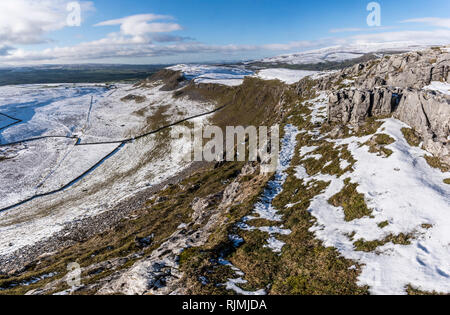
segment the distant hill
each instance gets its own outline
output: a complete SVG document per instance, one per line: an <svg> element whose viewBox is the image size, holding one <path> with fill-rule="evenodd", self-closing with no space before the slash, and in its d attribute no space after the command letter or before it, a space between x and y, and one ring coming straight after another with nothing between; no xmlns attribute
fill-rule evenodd
<svg viewBox="0 0 450 315"><path fill-rule="evenodd" d="M124 81L131 82L141 80L153 74L167 65L108 65L88 64L86 65L52 65L33 67L22 67L0 68L0 86L5 85L30 84L61 83L96 83Z"/></svg>
<svg viewBox="0 0 450 315"><path fill-rule="evenodd" d="M362 46L335 46L296 53L277 56L244 63L248 66L266 68L283 68L301 70L323 71L326 70L336 70L351 66L355 64L366 62L385 55L390 55L420 49L426 47L412 44L395 43L377 44Z"/></svg>

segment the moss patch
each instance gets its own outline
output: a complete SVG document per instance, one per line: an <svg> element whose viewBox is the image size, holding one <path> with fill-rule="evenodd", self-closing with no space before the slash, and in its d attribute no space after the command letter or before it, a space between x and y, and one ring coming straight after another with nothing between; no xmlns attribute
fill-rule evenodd
<svg viewBox="0 0 450 315"><path fill-rule="evenodd" d="M367 118L365 122L356 129L354 135L358 137L361 137L369 135L376 133L378 129L382 126L383 122L383 121L378 120L378 118L370 117L368 118Z"/></svg>
<svg viewBox="0 0 450 315"><path fill-rule="evenodd" d="M443 172L449 172L450 170L450 166L442 162L440 158L439 157L431 156L427 156L429 155L423 157L425 158L425 159L430 166L434 168L439 169Z"/></svg>
<svg viewBox="0 0 450 315"><path fill-rule="evenodd" d="M444 295L448 295L450 294L439 293L435 291L431 292L423 291L414 287L415 286L409 285L408 285L406 289L408 295L417 296L427 296Z"/></svg>
<svg viewBox="0 0 450 315"><path fill-rule="evenodd" d="M410 241L413 237L412 235L406 234L400 233L402 234L396 235L397 236L391 234L384 239L383 240L367 241L363 239L357 240L359 241L354 242L355 249L356 251L371 252L375 251L377 248L391 242L394 244L401 245L411 245Z"/></svg>
<svg viewBox="0 0 450 315"><path fill-rule="evenodd" d="M120 101L124 102L135 101L137 103L142 103L146 101L146 97L145 96L133 95L131 94L126 96L120 99L122 100Z"/></svg>
<svg viewBox="0 0 450 315"><path fill-rule="evenodd" d="M445 178L443 182L446 184L450 185L450 178L446 179Z"/></svg>
<svg viewBox="0 0 450 315"><path fill-rule="evenodd" d="M369 146L369 152L372 153L378 154L379 156L386 157L386 158L392 155L393 151L385 147L388 145L395 143L395 140L388 135L384 134L378 134L374 136L369 140L369 141L364 144L365 145Z"/></svg>
<svg viewBox="0 0 450 315"><path fill-rule="evenodd" d="M367 216L371 216L372 212L367 206L365 199L363 194L357 192L358 184L351 184L349 178L344 181L345 185L341 192L340 192L329 199L329 203L336 207L342 207L345 215L345 219L347 222L362 218Z"/></svg>
<svg viewBox="0 0 450 315"><path fill-rule="evenodd" d="M413 129L407 128L402 128L401 130L406 140L410 146L418 147L420 145L421 141L421 139L416 133Z"/></svg>

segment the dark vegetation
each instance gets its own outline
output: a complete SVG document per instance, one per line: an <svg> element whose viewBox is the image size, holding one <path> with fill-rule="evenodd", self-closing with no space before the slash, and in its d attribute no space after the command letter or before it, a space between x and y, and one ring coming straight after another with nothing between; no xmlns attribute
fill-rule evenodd
<svg viewBox="0 0 450 315"><path fill-rule="evenodd" d="M450 170L450 166L444 163L439 157L426 155L427 156L424 156L425 159L430 166L434 168L439 169L443 172L449 172Z"/></svg>
<svg viewBox="0 0 450 315"><path fill-rule="evenodd" d="M164 67L163 65L74 65L70 66L48 66L20 68L0 68L0 85L33 84L64 83L94 83L117 82L121 81L130 82L135 82L146 78Z"/></svg>
<svg viewBox="0 0 450 315"><path fill-rule="evenodd" d="M392 242L394 244L406 245L410 245L411 244L410 240L414 237L412 235L406 234L406 235L402 233L398 235L392 235L392 234L388 236L382 240L368 241L361 239L355 242L354 244L357 251L369 252L374 252L377 248L387 244L388 243Z"/></svg>
<svg viewBox="0 0 450 315"><path fill-rule="evenodd" d="M369 146L369 152L372 153L378 154L379 156L388 157L393 154L393 151L385 147L388 145L395 143L395 141L393 138L386 134L375 134L369 141L365 143L365 145Z"/></svg>
<svg viewBox="0 0 450 315"><path fill-rule="evenodd" d="M339 193L332 197L329 201L333 206L338 207L342 207L344 211L346 221L351 221L362 218L366 216L370 216L372 212L367 206L365 200L364 195L357 192L358 184L352 184L349 179L344 180L345 186Z"/></svg>
<svg viewBox="0 0 450 315"><path fill-rule="evenodd" d="M418 147L420 145L421 141L421 139L413 129L409 128L402 128L401 130L406 140L410 146Z"/></svg>

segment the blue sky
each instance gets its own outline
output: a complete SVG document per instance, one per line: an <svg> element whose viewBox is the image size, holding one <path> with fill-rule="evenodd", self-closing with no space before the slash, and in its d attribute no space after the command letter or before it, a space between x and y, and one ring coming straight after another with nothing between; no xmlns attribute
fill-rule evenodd
<svg viewBox="0 0 450 315"><path fill-rule="evenodd" d="M66 7L68 0L46 0L44 5L38 6L31 0L0 0L0 63L61 63L80 62L147 63L172 63L206 61L241 60L270 56L335 45L355 45L366 42L415 41L422 44L449 44L450 34L450 1L446 0L392 0L378 1L381 7L381 27L368 27L366 20L369 13L366 8L370 1L358 0L336 1L260 0L110 0L80 1L82 22L80 27L69 27L65 23L68 13ZM1 29L8 29L8 33L2 34Z"/></svg>

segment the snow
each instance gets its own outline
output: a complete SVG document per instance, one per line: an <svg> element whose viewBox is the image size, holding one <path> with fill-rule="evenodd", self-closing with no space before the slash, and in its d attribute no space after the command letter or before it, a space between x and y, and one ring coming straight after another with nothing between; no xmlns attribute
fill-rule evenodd
<svg viewBox="0 0 450 315"><path fill-rule="evenodd" d="M431 84L425 87L424 86L424 90L428 90L437 91L441 93L446 95L450 95L450 83L437 81L432 81Z"/></svg>
<svg viewBox="0 0 450 315"><path fill-rule="evenodd" d="M64 155L64 151L69 145L74 143L74 140L62 139L53 140L45 139L40 141L8 147L0 147L0 157L4 151L10 157L0 162L0 209L5 208L35 195L37 187L42 180L44 175L42 170L50 170L53 166L57 164L59 159Z"/></svg>
<svg viewBox="0 0 450 315"><path fill-rule="evenodd" d="M211 83L232 86L237 86L243 84L243 79L247 76L253 75L253 72L242 68L237 67L233 67L205 65L191 65L182 64L174 66L167 68L175 71L180 71L184 73L185 77L190 80L193 80L197 83Z"/></svg>
<svg viewBox="0 0 450 315"><path fill-rule="evenodd" d="M268 244L263 247L265 247L270 249L275 253L281 253L283 246L284 248L285 243L278 240L274 237L272 236L267 240Z"/></svg>
<svg viewBox="0 0 450 315"><path fill-rule="evenodd" d="M249 282L241 278L237 278L239 279L229 279L227 283L226 284L226 289L228 290L232 290L238 294L246 296L257 296L266 295L266 291L262 289L254 292L252 291L247 291L242 289L237 285L242 284L246 284Z"/></svg>
<svg viewBox="0 0 450 315"><path fill-rule="evenodd" d="M342 160L340 163L340 168L343 170L347 169L351 164L346 160Z"/></svg>
<svg viewBox="0 0 450 315"><path fill-rule="evenodd" d="M28 138L53 135L62 136L68 136L77 131L77 126L81 126L86 117L86 113L90 104L91 96L98 97L107 91L105 87L89 85L51 85L47 86L37 85L22 85L18 86L8 86L0 87L0 112L16 119L23 121L5 130L0 130L0 143L19 141Z"/></svg>
<svg viewBox="0 0 450 315"><path fill-rule="evenodd" d="M272 204L275 198L282 192L282 188L288 176L286 172L289 167L294 154L297 141L296 138L299 132L295 126L289 125L285 125L285 135L281 142L281 149L278 167L273 180L269 181L259 201L255 204L253 214L244 218L241 222L238 223L238 227L244 230L251 231L257 230L270 234L266 247L270 248L277 253L281 253L284 243L276 239L274 235L288 235L292 232L282 226L254 227L247 224L246 222L256 219L265 219L269 221L276 222L282 221L282 216L277 212L279 212Z"/></svg>
<svg viewBox="0 0 450 315"><path fill-rule="evenodd" d="M40 194L59 189L60 188L67 184L67 178L76 178L80 176L88 169L92 168L102 160L106 156L117 148L119 144L97 144L99 145L85 146L72 146L67 149L67 154L46 174L43 181L37 187Z"/></svg>
<svg viewBox="0 0 450 315"><path fill-rule="evenodd" d="M320 93L318 97L310 101L317 105L313 107L311 115L311 123L316 124L320 124L324 123L327 117L327 112L328 98L326 94L327 93ZM319 129L314 133L320 134L320 133Z"/></svg>
<svg viewBox="0 0 450 315"><path fill-rule="evenodd" d="M282 192L282 188L288 176L286 172L290 165L295 149L296 141L296 137L298 134L298 129L290 124L285 127L285 135L282 141L279 163L277 169L274 179L268 183L259 202L257 202L254 208L254 212L257 216L249 216L244 219L244 221L261 218L271 221L281 221L281 215L277 214L278 210L273 207L272 203L275 198Z"/></svg>
<svg viewBox="0 0 450 315"><path fill-rule="evenodd" d="M450 177L450 173L444 173L429 166L423 157L428 153L419 148L409 146L401 131L406 125L397 120L391 118L384 120L379 130L395 139L395 143L386 147L394 152L389 158L383 158L369 152L369 147L362 145L372 136L356 137L334 141L337 146L347 144L355 160L354 171L339 177L321 174L310 177L301 165L296 168L296 176L309 184L316 180L330 182L329 187L324 192L313 199L308 210L318 221L311 230L326 246L335 247L344 257L357 261L361 266L361 274L358 279L358 284L362 286L369 285L371 294L406 294L405 288L409 285L424 291L450 293L450 186L445 184L443 180ZM373 218L367 217L347 222L342 209L332 206L327 200L342 190L345 178L350 178L351 182L359 184L357 191L365 195L367 206L373 210ZM382 240L389 235L398 235L401 233L414 235L410 245L404 245L389 243L380 247L374 252L360 252L355 250L353 242L362 239L367 241ZM390 224L382 229L377 225L387 220ZM354 233L353 241L347 236ZM432 225L428 230L423 224ZM319 101L315 106L321 106Z"/></svg>
<svg viewBox="0 0 450 315"><path fill-rule="evenodd" d="M212 111L216 105L183 99L174 100L171 92L160 92L158 86L151 88L137 88L130 85L117 85L117 89L112 91L100 86L63 84L48 86L33 85L0 87L0 111L23 120L13 126L0 130L0 139L2 143L34 137L51 136L50 138L38 139L18 144L0 146L0 210L21 202L25 202L0 213L0 255L7 255L25 246L32 245L62 230L66 224L110 210L121 201L149 187L161 183L190 165L177 157L177 148L183 147L182 139L171 141L172 147L167 145L167 138L154 134L126 143L120 143L124 139L132 138L160 127L192 116ZM130 94L145 97L146 101L141 104L134 101L125 102L120 99ZM157 111L164 113L164 121L149 122L149 118ZM208 120L210 116L202 116L191 121L202 122ZM92 144L99 141L113 142Z"/></svg>
<svg viewBox="0 0 450 315"><path fill-rule="evenodd" d="M295 126L289 125L285 125L285 135L281 142L282 147L280 153L279 163L273 180L269 181L260 199L256 204L252 215L246 217L235 225L242 230L251 231L259 230L270 235L264 247L271 249L275 253L281 254L282 249L285 243L277 239L274 235L287 235L292 234L290 230L286 229L282 226L274 226L256 227L248 225L247 222L254 219L266 219L275 223L281 221L282 217L278 214L278 210L273 207L272 203L275 198L282 192L282 188L288 176L286 172L290 165L295 152L296 142L296 138L299 132ZM232 290L238 294L245 295L265 295L266 291L264 289L253 292L242 290L238 285L247 283L247 281L241 278L246 274L226 260L220 258L219 263L232 269L239 278L235 279L230 279L224 284L228 290ZM239 247L244 241L240 236L234 235L229 235L229 239L233 242L235 248Z"/></svg>
<svg viewBox="0 0 450 315"><path fill-rule="evenodd" d="M349 85L355 83L355 80L347 79L346 79L342 81L342 84L345 85Z"/></svg>
<svg viewBox="0 0 450 315"><path fill-rule="evenodd" d="M264 80L279 80L287 84L293 84L308 76L314 75L318 72L314 71L294 70L279 68L281 69L267 69L261 70L257 72L256 77L260 78Z"/></svg>
<svg viewBox="0 0 450 315"><path fill-rule="evenodd" d="M236 66L223 66L201 65L189 65L182 64L170 67L168 69L182 72L188 80L193 80L197 83L211 83L232 86L237 86L242 84L245 77L252 76L265 80L279 80L287 84L292 84L298 82L303 78L309 76L317 75L319 73L315 71L294 70L286 69L269 69L259 70L256 74L252 71Z"/></svg>
<svg viewBox="0 0 450 315"><path fill-rule="evenodd" d="M364 44L360 43L353 45L343 45L327 47L319 49L284 55L263 59L259 62L271 64L280 64L278 63L293 65L310 64L314 64L332 62L340 62L359 58L368 53L389 52L405 51L416 50L420 48L427 48L423 45L418 45L413 42L390 42L378 43L374 42Z"/></svg>
<svg viewBox="0 0 450 315"><path fill-rule="evenodd" d="M319 73L315 71L294 70L278 68L280 69L268 69L260 70L255 73L242 67L234 66L194 65L182 64L170 67L168 69L182 72L188 80L192 80L197 83L211 83L232 86L238 86L242 84L245 77L250 76L256 77L265 80L279 80L287 84L292 84L298 82L303 78L309 76L317 75Z"/></svg>
<svg viewBox="0 0 450 315"><path fill-rule="evenodd" d="M240 295L249 296L260 296L265 295L267 294L265 290L263 289L256 291L247 291L240 288L239 285L246 284L249 282L241 278L245 275L244 274L243 272L228 261L222 258L220 258L218 262L222 265L230 267L235 273L239 277L235 279L228 279L228 281L223 285L225 286L227 290L231 290Z"/></svg>
<svg viewBox="0 0 450 315"><path fill-rule="evenodd" d="M22 282L10 284L9 287L11 288L21 286L29 286L35 284L39 282L47 279L52 278L58 275L58 273L54 272L55 273L50 273L42 275L38 277L34 277L30 279L22 281ZM5 290L2 288L0 288L0 291Z"/></svg>
<svg viewBox="0 0 450 315"><path fill-rule="evenodd" d="M229 240L232 242L234 247L236 248L240 246L240 245L244 243L244 239L238 235L229 235Z"/></svg>
<svg viewBox="0 0 450 315"><path fill-rule="evenodd" d="M339 47L330 47L321 49L308 51L292 54L288 54L275 57L263 59L261 62L266 63L280 63L293 65L300 64L314 64L326 62L336 62L358 58L363 56L365 53L357 52L348 52L344 50L340 50Z"/></svg>
<svg viewBox="0 0 450 315"><path fill-rule="evenodd" d="M89 123L85 129L82 143L90 142L109 141L116 141L137 136L146 132L157 129L165 124L171 123L206 112L213 110L216 106L213 104L195 102L185 98L173 98L173 91L160 91L158 86L151 88L133 88L129 86L120 86L112 95L106 94L95 100L93 105ZM162 109L164 109L164 120L158 122L148 123L147 119ZM145 102L137 103L133 101L124 102L120 99L129 95L133 95L145 98Z"/></svg>
<svg viewBox="0 0 450 315"><path fill-rule="evenodd" d="M318 146L305 146L300 149L300 154L302 157L307 155L308 154L314 152L317 148L318 150Z"/></svg>
<svg viewBox="0 0 450 315"><path fill-rule="evenodd" d="M311 159L311 158L316 160L320 160L323 156L320 154L310 154L312 155L307 155L303 158L306 159Z"/></svg>

